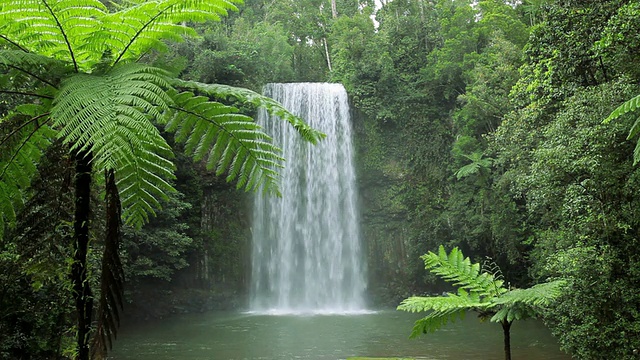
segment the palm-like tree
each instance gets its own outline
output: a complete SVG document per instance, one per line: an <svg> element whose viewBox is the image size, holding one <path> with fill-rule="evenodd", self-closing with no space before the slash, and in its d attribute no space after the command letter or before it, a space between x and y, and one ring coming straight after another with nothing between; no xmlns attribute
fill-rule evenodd
<svg viewBox="0 0 640 360"><path fill-rule="evenodd" d="M470 155L461 154L466 158L472 162L466 165L465 165L457 170L455 174L458 180L467 177L471 175L480 174L490 168L494 160L495 159L489 158L483 158L482 152L475 152Z"/></svg>
<svg viewBox="0 0 640 360"><path fill-rule="evenodd" d="M183 81L172 77L162 69L141 63L145 54L165 47L163 40L180 41L184 36L197 34L184 24L220 19L241 0L133 0L130 6L111 10L98 0L3 0L0 4L0 93L11 94L24 102L0 120L0 239L6 228L14 225L17 213L28 197L29 186L43 152L54 142L65 143L75 163L75 205L74 230L75 246L72 279L78 322L77 335L78 359L88 359L94 300L87 279L86 259L89 236L91 185L104 185L107 217L106 243L102 267L101 294L93 350L102 352L110 342L118 324L118 307L121 307L123 274L117 251L121 221L138 226L145 222L168 192L175 191L170 181L173 177L172 151L158 128L175 133L176 142L184 143L186 152L218 174L227 173L227 181L236 181L238 188L278 193L277 170L281 165L280 151L254 121L234 108L210 99L233 97L239 101L260 106L290 122L305 139L315 143L323 137L274 101L245 89Z"/></svg>
<svg viewBox="0 0 640 360"><path fill-rule="evenodd" d="M542 308L548 305L561 294L564 281L560 280L539 284L527 289L510 289L504 286L504 281L496 275L486 271L482 271L479 263L472 264L469 258L465 258L460 249L454 248L448 255L443 246L439 246L438 254L431 252L420 257L424 260L426 268L435 274L458 287L457 295L450 293L446 296L426 297L411 297L406 299L398 306L398 310L413 312L430 312L427 316L417 321L414 326L411 337L435 331L448 323L464 316L467 311L476 311L481 319L488 319L501 324L503 329L505 360L511 360L510 339L510 329L513 321L537 316Z"/></svg>

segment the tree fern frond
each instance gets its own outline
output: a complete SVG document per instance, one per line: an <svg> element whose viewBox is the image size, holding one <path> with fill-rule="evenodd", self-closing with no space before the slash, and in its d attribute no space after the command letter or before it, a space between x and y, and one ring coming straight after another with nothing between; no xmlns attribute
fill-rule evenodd
<svg viewBox="0 0 640 360"><path fill-rule="evenodd" d="M0 122L0 156L0 238L2 237L5 229L14 225L16 219L16 213L23 206L28 187L37 170L37 165L43 152L50 144L51 140L54 136L53 132L46 124L46 115L27 120L23 120L22 114L12 113L9 120Z"/></svg>
<svg viewBox="0 0 640 360"><path fill-rule="evenodd" d="M172 96L176 105L172 116L166 124L166 130L176 133L175 141L185 143L185 153L197 161L204 160L208 170L215 170L217 175L227 173L226 181L236 181L238 188L255 191L261 187L268 193L278 193L278 188L274 169L281 166L282 158L280 154L281 150L271 143L271 138L249 117L237 113L237 109L207 99L189 92L176 93L172 92Z"/></svg>
<svg viewBox="0 0 640 360"><path fill-rule="evenodd" d="M469 293L460 287L457 294L448 294L447 296L427 297L411 297L404 300L396 309L411 312L430 312L427 316L415 322L413 330L410 337L415 337L426 333L433 332L450 322L463 317L468 310L479 309L484 309L494 306L490 303L482 300L477 293Z"/></svg>
<svg viewBox="0 0 640 360"><path fill-rule="evenodd" d="M186 81L178 79L172 79L172 86L194 90L217 98L225 99L234 98L244 103L249 103L259 108L263 108L270 114L290 123L301 135L307 141L316 144L327 136L326 135L314 129L305 123L300 117L296 116L290 112L279 103L272 99L247 89L239 88L226 85L214 84L207 84L191 81Z"/></svg>
<svg viewBox="0 0 640 360"><path fill-rule="evenodd" d="M29 92L41 95L38 91L34 91L34 81L54 87L56 86L55 82L71 70L68 63L50 58L42 55L16 50L0 50L0 69L5 68L9 70L4 74L10 78L6 85L1 86L6 89L28 89ZM24 80L18 78L21 74Z"/></svg>
<svg viewBox="0 0 640 360"><path fill-rule="evenodd" d="M517 320L523 320L536 317L536 312L530 307L526 306L522 304L511 304L513 305L504 306L491 317L490 322L502 322L506 321L510 323Z"/></svg>
<svg viewBox="0 0 640 360"><path fill-rule="evenodd" d="M494 159L490 158L483 158L483 152L476 152L469 155L461 155L472 161L471 163L464 166L459 169L454 173L458 180L471 175L478 173L482 169L490 167Z"/></svg>
<svg viewBox="0 0 640 360"><path fill-rule="evenodd" d="M640 132L640 117L638 117L634 122L631 128L627 137L627 140L629 140L637 136Z"/></svg>
<svg viewBox="0 0 640 360"><path fill-rule="evenodd" d="M112 13L98 0L7 0L0 3L0 31L5 40L21 50L34 52L72 63L77 71L89 72L94 66L100 62L104 53L110 50L114 55L114 65L123 60L135 60L152 48L164 47L163 40L181 41L184 35L196 35L194 30L182 25L185 22L202 22L210 20L218 20L230 10L236 10L237 0L161 0L142 2L134 6L124 8Z"/></svg>
<svg viewBox="0 0 640 360"><path fill-rule="evenodd" d="M543 307L549 305L563 293L563 289L566 285L566 281L561 280L554 281L538 284L526 289L514 289L497 298L493 301L495 304L506 305L520 303L528 306L537 307Z"/></svg>
<svg viewBox="0 0 640 360"><path fill-rule="evenodd" d="M164 157L157 154L158 150L154 148L157 144L146 143L147 148L143 147L137 148L132 158L118 165L116 169L117 184L122 204L122 215L125 223L137 227L147 222L150 214L155 216L155 209L161 208L160 199L168 199L168 193L175 192L174 188L166 179L173 179L174 164ZM170 148L165 150L169 152Z"/></svg>
<svg viewBox="0 0 640 360"><path fill-rule="evenodd" d="M55 66L65 66L67 63L39 54L26 52L20 50L0 49L0 65L7 66L25 67L33 69L36 68L46 70L50 70L50 67Z"/></svg>
<svg viewBox="0 0 640 360"><path fill-rule="evenodd" d="M171 100L163 88L168 85L164 79L165 72L157 68L131 63L116 67L106 74L101 76L81 74L72 77L63 83L52 110L52 116L55 120L55 125L60 128L59 137L75 151L89 151L93 156L93 165L96 170L114 170L117 181L123 208L123 217L127 223L138 226L147 221L149 214L154 214L154 210L160 207L159 199L165 198L167 193L175 190L166 180L173 178L174 164L169 160L173 155L170 148L150 119L163 116L161 112L167 111Z"/></svg>
<svg viewBox="0 0 640 360"><path fill-rule="evenodd" d="M142 142L155 143L162 147L167 148L165 140L161 137L158 130L149 119L161 117L161 111L166 110L171 100L163 89L167 84L163 78L164 72L156 68L135 64L128 64L115 68L103 76L80 74L72 77L65 82L56 98L52 112L56 127L60 127L59 136L72 146L72 150L90 150L93 154L96 168L114 169L119 157L132 157L133 148L140 146Z"/></svg>
<svg viewBox="0 0 640 360"><path fill-rule="evenodd" d="M638 95L633 98L627 101L614 110L604 121L602 122L606 124L613 120L614 120L627 113L636 111L640 106L640 95ZM629 140L637 136L640 132L640 116L634 122L628 135L626 140ZM634 150L634 166L640 161L640 140L639 140Z"/></svg>
<svg viewBox="0 0 640 360"><path fill-rule="evenodd" d="M475 174L479 171L480 167L481 166L477 163L470 163L458 169L454 174L455 174L457 179L459 180L465 177Z"/></svg>
<svg viewBox="0 0 640 360"><path fill-rule="evenodd" d="M441 244L438 254L431 252L420 257L424 260L426 269L440 276L445 280L472 292L476 292L482 296L496 296L507 291L503 286L503 281L495 279L492 275L484 272L480 272L480 264L472 264L468 257L465 258L461 251L456 247L448 254Z"/></svg>
<svg viewBox="0 0 640 360"><path fill-rule="evenodd" d="M104 28L97 35L106 40L112 49L117 49L115 63L128 59L135 59L152 48L156 48L162 44L160 40L169 40L180 41L184 35L197 35L193 30L180 24L187 22L202 22L211 20L217 21L230 10L237 10L234 4L239 0L159 0L144 2L111 14L105 17Z"/></svg>
<svg viewBox="0 0 640 360"><path fill-rule="evenodd" d="M466 311L462 309L460 310L455 310L444 312L433 312L425 317L416 321L409 338L414 338L424 334L434 332L449 323L459 319L461 320L465 318Z"/></svg>
<svg viewBox="0 0 640 360"><path fill-rule="evenodd" d="M634 159L633 164L636 165L639 161L640 163L640 141L638 141L634 149L633 158ZM636 121L640 122L640 118Z"/></svg>
<svg viewBox="0 0 640 360"><path fill-rule="evenodd" d="M24 48L19 44L13 41L6 36L1 33L0 34L0 39L1 39L23 52L28 53L28 50ZM1 26L0 27L0 31L1 31L3 27L6 27L6 23L5 26Z"/></svg>
<svg viewBox="0 0 640 360"><path fill-rule="evenodd" d="M477 293L470 293L460 288L458 290L458 294L447 294L447 296L423 297L411 297L404 300L402 302L397 308L397 310L412 312L419 312L432 311L443 312L466 308L466 309L475 308L484 308L488 306L492 306L492 304L483 301Z"/></svg>
<svg viewBox="0 0 640 360"><path fill-rule="evenodd" d="M94 64L99 60L94 57L98 54L80 50L81 46L89 41L89 37L92 33L100 28L100 19L106 12L106 8L99 0L7 0L0 3L0 23L4 24L2 30L7 40L26 50L73 63L77 71L81 65L81 61L92 60Z"/></svg>
<svg viewBox="0 0 640 360"><path fill-rule="evenodd" d="M608 123L629 112L636 111L640 106L640 95L639 95L627 101L614 110L602 123Z"/></svg>

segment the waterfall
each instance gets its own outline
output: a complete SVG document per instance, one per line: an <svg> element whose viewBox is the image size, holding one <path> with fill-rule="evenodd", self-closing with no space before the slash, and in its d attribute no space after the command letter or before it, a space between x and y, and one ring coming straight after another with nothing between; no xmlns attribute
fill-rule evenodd
<svg viewBox="0 0 640 360"><path fill-rule="evenodd" d="M263 111L258 114L258 121L273 138L275 143L283 149L283 156L286 160L285 168L281 170L281 198L255 195L253 211L252 238L252 269L250 307L252 311L272 313L351 313L364 311L365 271L360 242L356 184L347 93L340 84L313 83L293 83L289 84L270 84L265 87L265 95L274 98L313 127L326 134L327 138L317 145L304 142L290 124L278 119L272 119Z"/></svg>

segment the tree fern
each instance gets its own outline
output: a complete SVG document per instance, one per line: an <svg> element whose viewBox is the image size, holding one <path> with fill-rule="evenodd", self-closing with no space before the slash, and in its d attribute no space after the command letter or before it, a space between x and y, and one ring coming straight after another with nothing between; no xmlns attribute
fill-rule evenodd
<svg viewBox="0 0 640 360"><path fill-rule="evenodd" d="M492 273L482 270L479 263L472 264L469 258L464 256L458 248L453 248L449 254L441 245L437 254L431 252L421 257L424 261L427 269L458 287L458 293L445 296L427 297L411 297L405 300L398 306L398 310L413 312L428 312L427 316L415 322L412 332L411 337L434 331L464 315L466 311L477 311L481 319L486 319L490 317L492 322L498 322L502 325L505 337L505 359L510 359L510 341L509 331L513 321L537 316L542 308L549 305L562 294L564 281L560 280L539 284L527 289L508 290L503 285L504 281L495 277L496 270Z"/></svg>
<svg viewBox="0 0 640 360"><path fill-rule="evenodd" d="M627 101L615 109L604 121L604 123L609 123L609 122L618 118L626 113L636 111L636 109L640 108L640 95L639 95ZM636 125L634 123L634 128Z"/></svg>
<svg viewBox="0 0 640 360"><path fill-rule="evenodd" d="M458 180L471 175L476 174L482 170L490 167L493 161L493 158L482 158L483 154L481 152L477 152L470 155L462 155L471 161L471 163L464 166L457 170L455 174Z"/></svg>

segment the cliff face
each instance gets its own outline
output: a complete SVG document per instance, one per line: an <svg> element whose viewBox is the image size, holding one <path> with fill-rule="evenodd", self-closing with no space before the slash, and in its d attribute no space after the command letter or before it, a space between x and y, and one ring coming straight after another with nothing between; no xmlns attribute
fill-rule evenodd
<svg viewBox="0 0 640 360"><path fill-rule="evenodd" d="M410 225L407 208L402 200L405 187L406 172L401 166L398 149L401 145L394 126L382 128L357 109L352 109L352 118L355 130L356 158L361 211L361 234L368 264L368 286L371 304L396 306L398 300L410 292L408 272L409 248L409 229Z"/></svg>

